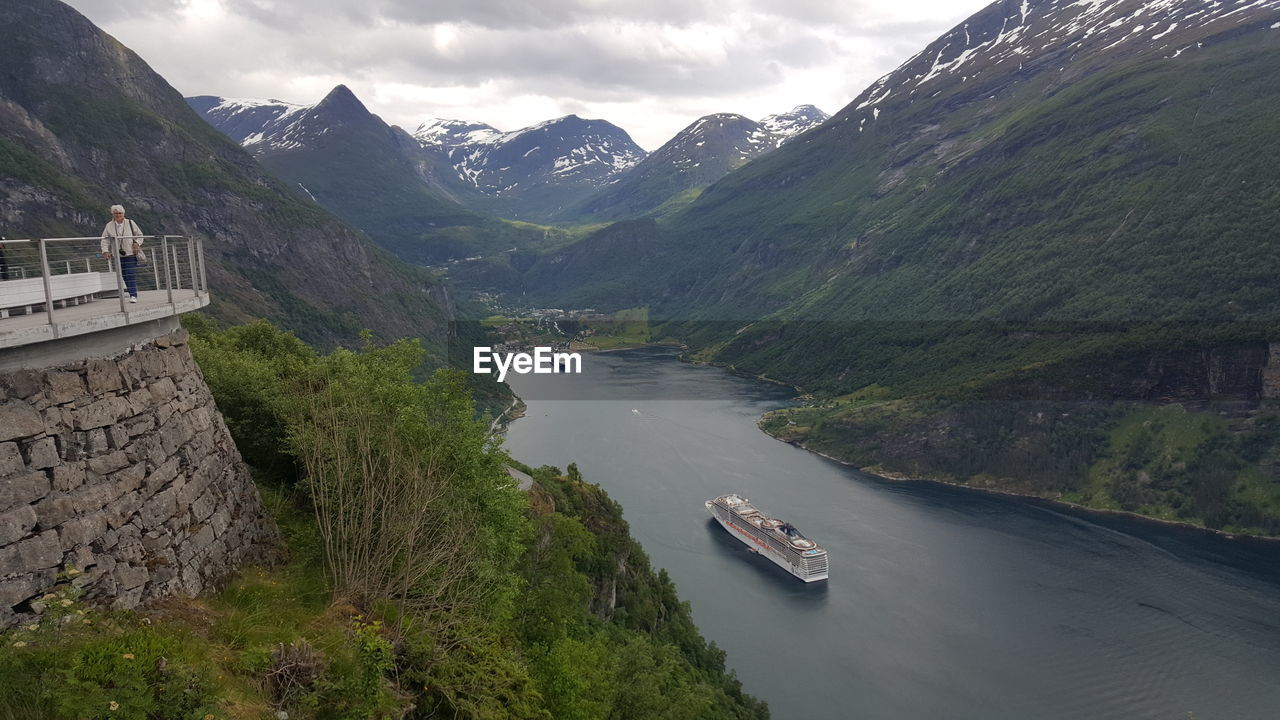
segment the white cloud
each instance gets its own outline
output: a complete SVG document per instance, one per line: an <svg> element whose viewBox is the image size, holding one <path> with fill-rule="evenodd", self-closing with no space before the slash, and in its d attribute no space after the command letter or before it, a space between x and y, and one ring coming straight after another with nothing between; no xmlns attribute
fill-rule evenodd
<svg viewBox="0 0 1280 720"><path fill-rule="evenodd" d="M984 0L850 0L839 4L783 0L557 0L517 3L498 0L113 0L70 0L71 4L136 51L182 93L272 98L314 103L338 83L348 84L373 112L410 130L429 116L482 120L505 131L567 113L607 119L629 131L642 146L652 150L699 116L715 112L735 112L757 118L809 102L835 113L877 78L985 4Z"/></svg>

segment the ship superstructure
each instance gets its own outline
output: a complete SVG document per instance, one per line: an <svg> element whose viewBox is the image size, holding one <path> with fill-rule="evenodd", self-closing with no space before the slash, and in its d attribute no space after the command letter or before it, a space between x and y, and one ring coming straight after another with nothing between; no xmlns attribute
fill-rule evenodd
<svg viewBox="0 0 1280 720"><path fill-rule="evenodd" d="M745 498L736 494L727 494L706 502L707 509L724 528L751 548L805 582L824 580L828 578L828 552L812 540L804 536L791 524L775 518L768 517Z"/></svg>

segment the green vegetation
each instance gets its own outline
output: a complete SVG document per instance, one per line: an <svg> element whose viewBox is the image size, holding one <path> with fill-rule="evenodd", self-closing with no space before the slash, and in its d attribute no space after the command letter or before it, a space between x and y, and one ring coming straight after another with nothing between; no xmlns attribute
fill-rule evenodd
<svg viewBox="0 0 1280 720"><path fill-rule="evenodd" d="M263 499L283 531L286 561L272 568L246 568L217 595L191 600L173 599L139 612L94 611L79 605L73 575L44 601L50 610L40 624L0 635L0 719L167 718L198 720L259 718L284 709L294 719L447 718L557 720L561 718L766 718L767 707L746 695L724 664L724 654L703 640L665 572L655 573L622 519L621 508L570 466L566 476L554 468L527 469L537 480L531 493L520 492L502 468L510 464L475 415L459 374L443 370L422 383L412 378L422 353L411 341L320 355L293 336L262 322L217 332L197 323L191 346L244 457L257 467Z"/></svg>
<svg viewBox="0 0 1280 720"><path fill-rule="evenodd" d="M527 232L538 232L542 234L542 242L535 245L536 250L547 251L571 244L607 226L607 223L571 224L548 225L515 220L505 219L501 221L516 229Z"/></svg>
<svg viewBox="0 0 1280 720"><path fill-rule="evenodd" d="M152 624L150 619L129 614L88 612L76 602L76 592L65 589L42 598L48 609L43 621L3 634L4 652L0 654L0 718L7 720L43 720L47 718L125 718L143 720L162 716L190 720L227 717L217 710L216 666L186 631Z"/></svg>
<svg viewBox="0 0 1280 720"><path fill-rule="evenodd" d="M1006 67L942 86L931 98L896 96L878 106L878 122L850 108L818 130L747 165L709 187L685 210L661 222L623 222L517 268L505 280L533 304L622 308L648 304L655 335L679 337L701 359L798 386L815 397L814 405L765 420L769 431L864 466L1117 507L1221 527L1272 533L1275 464L1249 455L1267 444L1257 389L1258 349L1280 337L1280 259L1270 239L1280 221L1279 150L1268 139L1280 131L1273 83L1278 61L1266 32L1251 30L1217 38L1175 63L1160 57L1075 57L1065 71ZM1199 446L1215 460L1116 470L1108 463L1108 436L1136 404L1176 404L1227 415L1223 437ZM881 388L874 403L856 400L866 388Z"/></svg>
<svg viewBox="0 0 1280 720"><path fill-rule="evenodd" d="M693 188L672 196L666 200L649 214L658 219L666 219L673 216L683 210L697 200L705 188Z"/></svg>
<svg viewBox="0 0 1280 720"><path fill-rule="evenodd" d="M569 334L578 334L583 342L602 350L609 350L640 346L650 343L654 340L649 324L649 312L647 307L621 310L611 314L606 318L586 318L559 323L562 329Z"/></svg>
<svg viewBox="0 0 1280 720"><path fill-rule="evenodd" d="M1111 507L1162 519L1186 521L1235 532L1280 534L1280 480L1275 463L1280 452L1280 414L1272 413L1253 418L1244 427L1213 414L1189 412L1177 405L1136 410L1123 418L1110 432L1106 448L1090 469L1088 486L1063 498L1092 507Z"/></svg>
<svg viewBox="0 0 1280 720"><path fill-rule="evenodd" d="M376 621L369 621L352 606L333 603L325 584L320 539L310 515L296 509L298 497L270 480L259 489L287 539L290 561L272 569L246 568L221 593L192 600L175 598L137 612L95 610L80 604L73 584L46 598L47 612L41 623L6 633L2 638L6 651L0 654L0 718L16 720L104 719L245 720L269 717L276 708L288 708L292 716L349 720L401 716L407 701L385 677L394 670L392 636Z"/></svg>
<svg viewBox="0 0 1280 720"><path fill-rule="evenodd" d="M537 540L523 567L528 586L517 617L519 633L535 660L534 675L542 682L553 717L666 718L747 718L768 716L764 705L744 694L738 682L725 671L723 652L704 642L692 621L687 604L679 602L674 586L665 571L654 573L644 552L630 535L620 507L597 485L586 483L572 464L564 477L554 467L534 469ZM597 704L574 705L574 698L594 698Z"/></svg>
<svg viewBox="0 0 1280 720"><path fill-rule="evenodd" d="M774 436L885 474L929 478L986 489L1050 497L1092 508L1135 512L1146 516L1246 534L1280 535L1280 412L1273 410L1229 419L1209 412L1192 412L1179 405L1141 405L994 399L942 402L933 394L904 399L879 399L880 392L773 412L762 419L761 428Z"/></svg>
<svg viewBox="0 0 1280 720"><path fill-rule="evenodd" d="M555 319L491 315L478 322L467 324L478 328L483 337L487 338L483 344L502 343L515 347L530 347L562 344L568 342L574 350L587 349L610 350L642 346L655 342L648 320L648 308L632 308L605 315L579 312ZM453 359L455 365L460 367L471 358L458 356Z"/></svg>

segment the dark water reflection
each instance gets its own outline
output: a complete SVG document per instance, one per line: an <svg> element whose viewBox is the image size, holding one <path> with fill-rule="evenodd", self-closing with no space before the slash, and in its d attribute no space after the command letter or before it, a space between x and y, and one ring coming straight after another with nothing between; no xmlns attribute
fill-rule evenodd
<svg viewBox="0 0 1280 720"><path fill-rule="evenodd" d="M525 376L511 379L529 405L528 417L512 424L506 446L528 464L577 465L624 505L632 530L658 566L667 568L705 634L723 648L750 692L769 701L776 718L962 719L1025 718L1067 719L1134 718L1241 720L1280 718L1280 544L1229 540L1200 532L923 483L900 483L875 479L769 438L754 426L759 414L789 401L785 389L678 362L669 350L645 350L587 356L585 376ZM732 490L748 496L767 512L793 522L831 551L832 578L825 584L804 585L761 558L709 521L702 501Z"/></svg>

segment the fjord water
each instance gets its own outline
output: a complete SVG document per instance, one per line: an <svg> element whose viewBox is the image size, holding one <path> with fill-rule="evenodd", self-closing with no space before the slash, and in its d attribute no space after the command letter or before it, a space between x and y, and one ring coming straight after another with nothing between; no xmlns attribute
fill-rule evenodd
<svg viewBox="0 0 1280 720"><path fill-rule="evenodd" d="M775 719L1105 719L1232 720L1275 718L1280 711L1280 543L1234 540L1127 518L1069 512L1042 502L995 496L928 483L902 483L877 479L777 441L756 429L758 415L789 402L790 391L711 368L680 363L672 350L646 349L585 356L583 375L510 376L509 381L528 404L527 416L512 423L505 444L514 456L531 465L577 463L588 481L599 483L624 506L626 519L656 565L668 569L702 632L722 648L748 691L769 702ZM746 495L768 514L791 521L831 552L831 580L807 586L758 556L710 520L702 502L729 491Z"/></svg>

